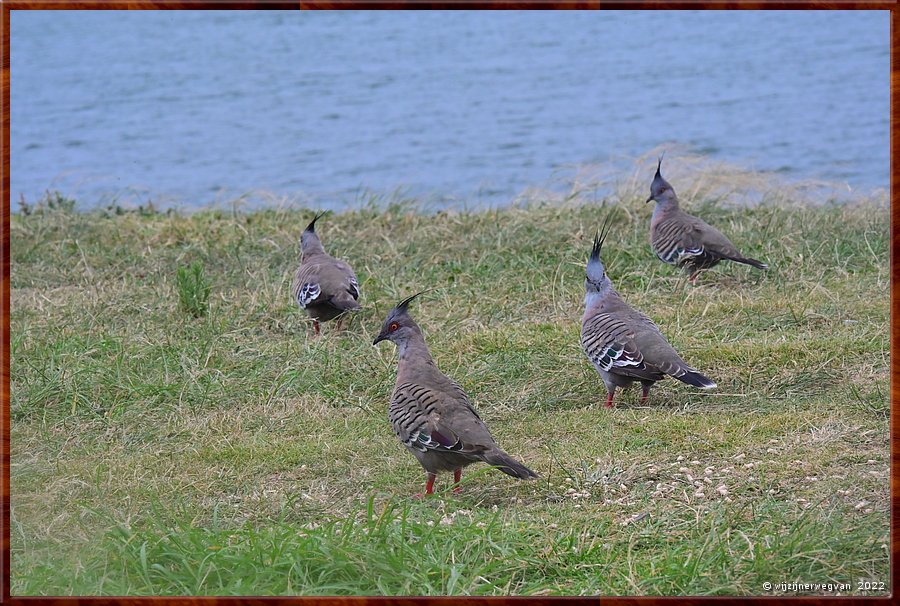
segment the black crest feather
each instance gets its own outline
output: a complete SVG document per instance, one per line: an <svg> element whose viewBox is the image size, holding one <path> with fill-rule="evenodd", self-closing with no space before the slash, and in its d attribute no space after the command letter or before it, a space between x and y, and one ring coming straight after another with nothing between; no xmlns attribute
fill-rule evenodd
<svg viewBox="0 0 900 606"><path fill-rule="evenodd" d="M312 221L310 222L305 231L315 233L315 224L317 220L318 220L330 212L326 210L316 214Z"/></svg>
<svg viewBox="0 0 900 606"><path fill-rule="evenodd" d="M403 300L396 305L394 309L401 310L406 310L410 302L411 302L416 298L421 295L433 290L435 289L426 289L408 297Z"/></svg>
<svg viewBox="0 0 900 606"><path fill-rule="evenodd" d="M601 250L607 236L608 236L611 226L611 221L612 213L608 213L605 218L601 228L598 230L594 240L590 260L599 260Z"/></svg>

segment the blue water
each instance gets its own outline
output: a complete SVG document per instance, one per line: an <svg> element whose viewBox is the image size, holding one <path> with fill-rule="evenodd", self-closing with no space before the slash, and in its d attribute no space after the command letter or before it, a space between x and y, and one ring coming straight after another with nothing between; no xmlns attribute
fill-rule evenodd
<svg viewBox="0 0 900 606"><path fill-rule="evenodd" d="M800 179L814 178L845 183L855 189L887 188L889 180L889 15L888 11L682 12L224 12L11 11L11 197L33 201L49 188L77 197L83 207L119 200L147 200L189 206L222 202L248 192L266 192L334 208L353 203L363 190L389 191L401 186L419 194L434 194L459 205L503 204L525 189L565 178L579 165L641 155L673 141L717 159Z"/></svg>

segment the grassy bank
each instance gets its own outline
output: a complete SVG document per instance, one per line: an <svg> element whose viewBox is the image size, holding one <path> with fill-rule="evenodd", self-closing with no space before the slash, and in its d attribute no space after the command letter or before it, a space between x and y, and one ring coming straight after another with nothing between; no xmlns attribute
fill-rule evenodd
<svg viewBox="0 0 900 606"><path fill-rule="evenodd" d="M647 406L638 406L638 391L620 393L616 410L603 409L603 384L578 347L585 259L605 210L596 205L551 205L480 212L423 214L403 205L331 215L319 224L325 247L351 262L360 278L363 309L343 334L327 324L318 340L289 296L290 277L298 261L298 238L311 213L296 211L75 214L61 207L12 218L12 594L766 594L764 582L848 583L854 595L859 581L888 582L888 211L884 205L723 207L698 201L690 206L731 236L745 254L770 263L766 274L733 264L705 273L697 287L677 288L678 273L654 259L648 247L649 208L634 198L618 203L603 261L625 299L654 318L685 359L718 382L719 389L703 393L669 379L657 385ZM464 386L500 444L543 476L524 484L481 466L466 472L462 494L414 502L425 475L392 434L385 415L395 373L395 349L370 345L388 308L401 297L427 287L439 287L412 306L439 366ZM176 271L197 262L210 286L208 314L195 317L179 301Z"/></svg>

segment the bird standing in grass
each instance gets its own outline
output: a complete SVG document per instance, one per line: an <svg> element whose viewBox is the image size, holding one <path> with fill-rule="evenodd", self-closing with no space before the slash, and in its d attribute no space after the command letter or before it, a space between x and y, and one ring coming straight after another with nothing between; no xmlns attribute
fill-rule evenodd
<svg viewBox="0 0 900 606"><path fill-rule="evenodd" d="M607 220L595 239L586 269L585 294L585 310L582 323L581 342L584 352L596 368L606 386L608 394L606 406L611 408L616 387L625 388L635 381L640 381L642 388L641 404L646 402L652 385L669 375L687 384L705 389L717 387L714 382L686 364L673 348L650 318L629 306L615 290L600 258L601 249L608 233L609 215Z"/></svg>
<svg viewBox="0 0 900 606"><path fill-rule="evenodd" d="M373 345L387 339L397 344L399 356L397 378L388 413L389 419L394 431L403 444L418 460L426 472L425 495L432 494L437 472L454 471L454 492L458 492L462 467L480 461L496 466L503 472L515 478L529 480L538 475L500 449L459 384L441 372L435 364L420 329L408 312L408 305L419 293L400 302L389 313Z"/></svg>
<svg viewBox="0 0 900 606"><path fill-rule="evenodd" d="M324 322L339 316L346 312L359 309L358 299L360 295L358 282L355 274L348 264L329 255L325 251L315 230L315 223L326 213L320 213L315 216L301 236L301 244L302 260L293 280L292 291L294 299L307 313L313 319L316 335L320 334L320 321ZM342 318L338 320L337 329L341 328Z"/></svg>
<svg viewBox="0 0 900 606"><path fill-rule="evenodd" d="M702 270L713 267L723 260L729 260L753 266L759 269L767 269L768 265L758 260L744 257L724 235L701 219L686 213L680 209L677 196L673 188L661 175L661 157L651 187L651 194L646 202L655 201L656 205L652 215L650 227L650 237L652 249L659 259L666 263L681 267L689 276L690 281L694 283Z"/></svg>

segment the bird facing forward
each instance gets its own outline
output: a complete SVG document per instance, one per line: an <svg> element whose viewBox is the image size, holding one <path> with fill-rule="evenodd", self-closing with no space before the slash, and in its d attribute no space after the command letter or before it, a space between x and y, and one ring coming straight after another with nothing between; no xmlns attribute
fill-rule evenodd
<svg viewBox="0 0 900 606"><path fill-rule="evenodd" d="M316 214L301 236L302 263L296 272L292 285L292 296L297 303L313 320L316 335L320 334L319 322L328 321L348 311L361 309L357 301L360 295L358 282L355 274L348 264L327 254L315 230L315 224L325 213ZM341 327L342 318L338 320L337 329Z"/></svg>
<svg viewBox="0 0 900 606"><path fill-rule="evenodd" d="M399 356L396 382L388 413L389 420L395 433L402 443L418 460L426 472L425 496L432 494L437 472L454 471L454 492L458 492L462 467L481 461L496 466L504 473L518 479L526 480L536 478L537 474L500 449L460 385L439 370L433 360L420 328L409 314L408 305L419 293L400 302L389 313L373 345L388 339L396 344Z"/></svg>
<svg viewBox="0 0 900 606"><path fill-rule="evenodd" d="M655 323L647 316L629 306L615 290L600 258L601 249L609 230L609 215L595 239L586 269L585 291L585 309L582 322L581 341L583 350L602 378L608 393L606 406L611 408L616 387L625 388L635 381L640 381L642 388L641 404L646 402L652 385L669 375L687 384L705 389L717 387L714 382L686 364L665 338Z"/></svg>
<svg viewBox="0 0 900 606"><path fill-rule="evenodd" d="M661 175L661 157L651 186L651 195L645 202L655 201L656 205L652 214L650 226L650 239L652 248L657 257L665 263L681 267L689 277L693 284L702 270L713 267L723 260L729 260L766 270L768 265L758 260L744 257L725 235L701 219L686 213L680 209L678 198L673 188Z"/></svg>

